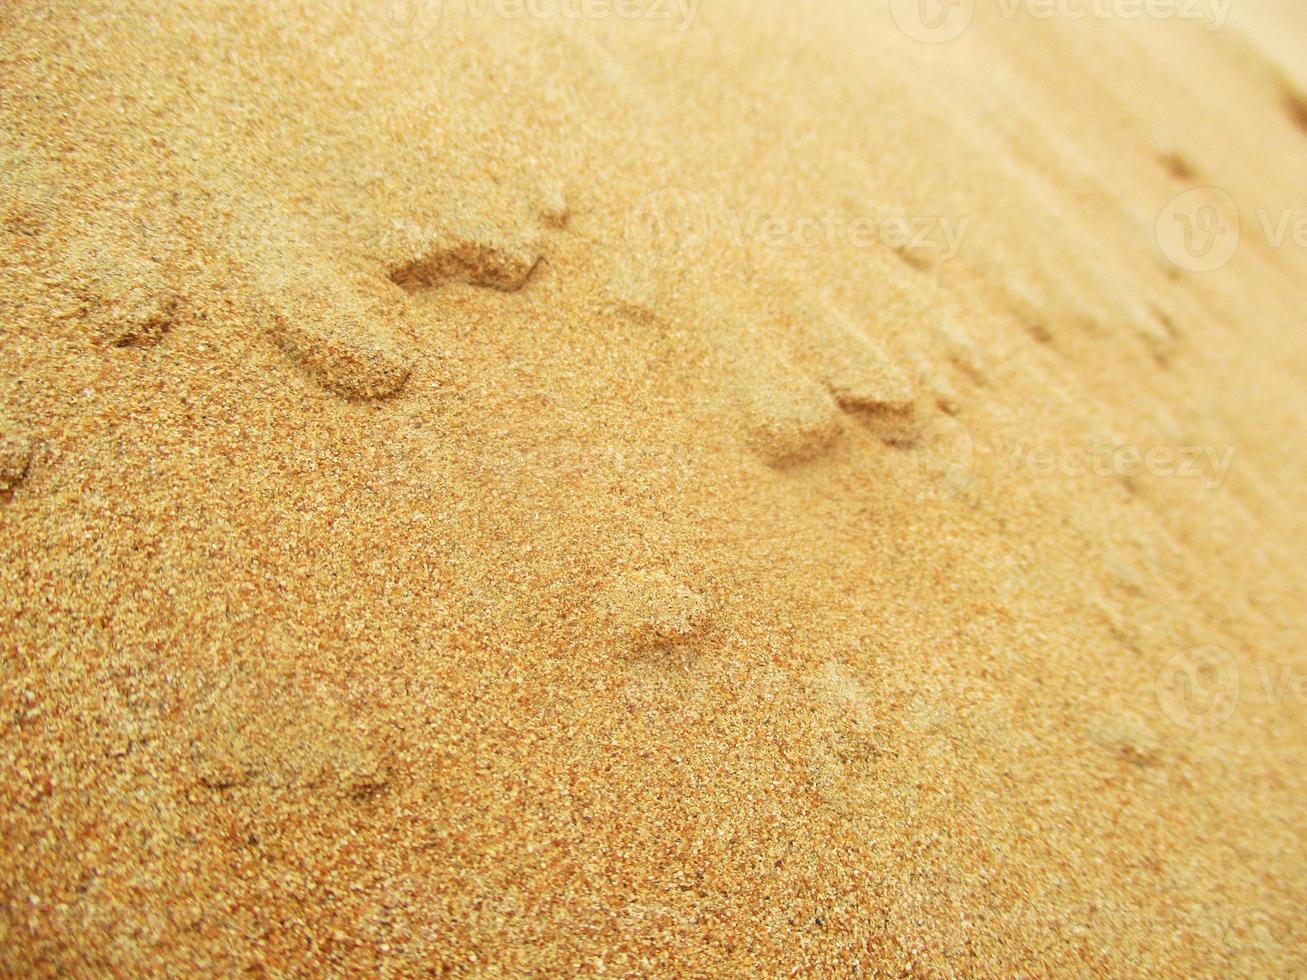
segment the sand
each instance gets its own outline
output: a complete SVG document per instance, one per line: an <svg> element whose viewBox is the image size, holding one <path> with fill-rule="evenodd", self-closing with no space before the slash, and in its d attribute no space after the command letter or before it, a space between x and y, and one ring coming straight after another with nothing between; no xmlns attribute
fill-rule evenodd
<svg viewBox="0 0 1307 980"><path fill-rule="evenodd" d="M1303 18L1292 0L1243 0L1218 20L978 1L957 20L912 22L911 3L749 1L502 5L357 3L11 0L0 12L0 956L4 974L903 975L1289 975L1307 971L1307 482L1307 241L1298 240L1307 132Z"/></svg>

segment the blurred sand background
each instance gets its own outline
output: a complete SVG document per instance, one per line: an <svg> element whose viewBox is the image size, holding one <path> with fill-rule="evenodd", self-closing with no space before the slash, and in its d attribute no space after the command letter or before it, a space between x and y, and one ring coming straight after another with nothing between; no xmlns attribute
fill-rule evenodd
<svg viewBox="0 0 1307 980"><path fill-rule="evenodd" d="M1294 0L1237 0L1225 18L1036 15L1029 6L978 0L913 24L914 4L724 0L582 9L372 4L10 0L0 23L0 972L93 975L193 972L690 975L1292 974L1307 971L1307 521L1307 242L1266 233L1307 218L1307 26Z"/></svg>

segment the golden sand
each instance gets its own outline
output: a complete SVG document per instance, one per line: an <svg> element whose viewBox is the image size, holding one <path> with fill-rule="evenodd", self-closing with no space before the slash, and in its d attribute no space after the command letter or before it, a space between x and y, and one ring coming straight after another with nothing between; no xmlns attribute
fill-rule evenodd
<svg viewBox="0 0 1307 980"><path fill-rule="evenodd" d="M1307 971L1307 434L1307 243L1294 237L1307 212L1307 28L1296 0L1241 0L1225 17L1139 16L976 0L968 22L911 20L913 3L733 1L498 4L8 0L0 14L0 971L15 974L374 973L684 975L1289 975Z"/></svg>

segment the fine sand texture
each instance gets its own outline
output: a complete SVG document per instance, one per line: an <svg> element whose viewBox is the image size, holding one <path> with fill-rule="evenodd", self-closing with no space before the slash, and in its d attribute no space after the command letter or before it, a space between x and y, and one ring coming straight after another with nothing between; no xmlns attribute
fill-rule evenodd
<svg viewBox="0 0 1307 980"><path fill-rule="evenodd" d="M1307 32L1300 0L1146 4L866 0L504 0L4 0L0 29L0 975L1289 976L1307 973Z"/></svg>

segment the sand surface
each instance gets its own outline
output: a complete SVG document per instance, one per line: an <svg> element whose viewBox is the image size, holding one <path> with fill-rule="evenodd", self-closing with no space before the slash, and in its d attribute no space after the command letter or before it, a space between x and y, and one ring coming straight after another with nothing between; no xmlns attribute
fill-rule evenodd
<svg viewBox="0 0 1307 980"><path fill-rule="evenodd" d="M1297 0L1239 0L1223 19L1071 15L979 0L956 38L912 37L912 3L624 0L506 5L105 0L6 0L0 15L0 966L5 974L898 975L1290 975L1307 971L1307 328L1307 184L1307 29Z"/></svg>

